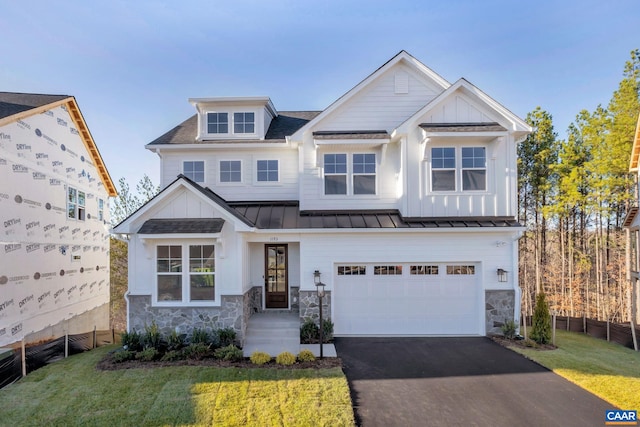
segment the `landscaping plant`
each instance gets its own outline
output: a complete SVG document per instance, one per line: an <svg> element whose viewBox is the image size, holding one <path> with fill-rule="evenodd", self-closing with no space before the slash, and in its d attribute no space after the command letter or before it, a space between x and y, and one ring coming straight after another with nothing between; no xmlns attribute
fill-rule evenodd
<svg viewBox="0 0 640 427"><path fill-rule="evenodd" d="M293 365L296 361L296 356L289 352L284 352L280 353L276 358L276 363L282 365L286 366Z"/></svg>
<svg viewBox="0 0 640 427"><path fill-rule="evenodd" d="M232 344L227 346L216 349L214 354L217 359L221 359L227 361L237 361L242 360L244 356L242 350Z"/></svg>
<svg viewBox="0 0 640 427"><path fill-rule="evenodd" d="M308 344L313 343L318 341L319 337L319 328L317 324L311 319L307 319L302 325L300 329L300 338L302 343Z"/></svg>
<svg viewBox="0 0 640 427"><path fill-rule="evenodd" d="M516 335L517 327L516 323L512 320L508 320L502 325L501 329L505 338L512 340L515 336Z"/></svg>
<svg viewBox="0 0 640 427"><path fill-rule="evenodd" d="M298 360L301 362L310 362L315 361L315 357L312 351L308 350L309 349L304 349L303 351L302 349L298 355Z"/></svg>
<svg viewBox="0 0 640 427"><path fill-rule="evenodd" d="M545 295L542 291L536 296L536 304L533 316L533 321L532 330L530 334L530 338L539 344L548 344L551 339L551 318L548 305L547 306Z"/></svg>
<svg viewBox="0 0 640 427"><path fill-rule="evenodd" d="M258 365L262 365L269 362L271 360L271 356L267 353L259 351L256 351L251 354L250 359L252 363Z"/></svg>

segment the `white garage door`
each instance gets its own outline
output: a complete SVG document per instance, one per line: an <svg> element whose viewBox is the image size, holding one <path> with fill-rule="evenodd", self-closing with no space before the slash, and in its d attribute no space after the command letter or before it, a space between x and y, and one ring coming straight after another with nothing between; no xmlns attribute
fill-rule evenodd
<svg viewBox="0 0 640 427"><path fill-rule="evenodd" d="M335 335L476 335L481 334L480 316L479 267L472 264L451 264L425 263L420 264L386 265L377 264L339 265L335 267L335 284L332 297L334 329Z"/></svg>

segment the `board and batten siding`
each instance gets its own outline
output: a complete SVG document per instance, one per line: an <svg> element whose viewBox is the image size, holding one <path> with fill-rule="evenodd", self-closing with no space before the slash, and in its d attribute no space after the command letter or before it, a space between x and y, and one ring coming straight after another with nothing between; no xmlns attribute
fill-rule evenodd
<svg viewBox="0 0 640 427"><path fill-rule="evenodd" d="M205 182L198 184L208 187L227 201L292 200L297 200L299 192L298 154L297 150L288 147L280 149L273 148L257 149L234 149L223 150L218 148L196 152L172 152L163 154L161 179L163 188L175 180L177 176L183 172L183 161L200 160L205 161ZM242 167L242 181L238 183L220 183L219 164L221 160L240 160ZM257 182L257 160L279 160L279 182Z"/></svg>
<svg viewBox="0 0 640 427"><path fill-rule="evenodd" d="M354 97L331 113L321 121L322 128L312 130L392 130L423 107L443 90L437 85L420 76L409 67L399 64L384 73L354 96ZM404 93L396 93L396 75L408 77L408 91Z"/></svg>

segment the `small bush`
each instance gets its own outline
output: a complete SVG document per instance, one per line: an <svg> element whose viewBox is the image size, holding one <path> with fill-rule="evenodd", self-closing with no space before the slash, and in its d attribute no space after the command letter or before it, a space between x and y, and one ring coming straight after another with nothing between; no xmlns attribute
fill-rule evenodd
<svg viewBox="0 0 640 427"><path fill-rule="evenodd" d="M512 320L508 320L502 325L501 329L503 333L504 337L510 340L514 339L515 335L516 335L517 327L516 323Z"/></svg>
<svg viewBox="0 0 640 427"><path fill-rule="evenodd" d="M551 339L551 317L549 312L549 308L546 302L545 295L542 291L536 296L536 305L534 310L532 332L531 330L530 338L539 344L548 344Z"/></svg>
<svg viewBox="0 0 640 427"><path fill-rule="evenodd" d="M141 361L146 362L152 361L158 357L159 353L157 349L153 347L149 347L137 353L136 353L135 357L136 359Z"/></svg>
<svg viewBox="0 0 640 427"><path fill-rule="evenodd" d="M291 353L286 351L281 353L276 357L276 363L282 365L286 366L293 365L296 361L296 357Z"/></svg>
<svg viewBox="0 0 640 427"><path fill-rule="evenodd" d="M328 343L326 342L330 342L333 338L334 325L332 321L329 319L323 319L323 342Z"/></svg>
<svg viewBox="0 0 640 427"><path fill-rule="evenodd" d="M167 351L174 351L179 350L184 347L185 343L185 334L178 334L176 330L173 330L167 337Z"/></svg>
<svg viewBox="0 0 640 427"><path fill-rule="evenodd" d="M523 341L523 345L527 347L533 348L537 348L540 346L536 342L530 339L526 339Z"/></svg>
<svg viewBox="0 0 640 427"><path fill-rule="evenodd" d="M226 347L234 344L236 337L236 331L232 328L225 328L217 330L217 334L219 339L219 345L222 347Z"/></svg>
<svg viewBox="0 0 640 427"><path fill-rule="evenodd" d="M210 348L208 344L202 343L193 343L184 348L183 352L186 358L193 360L200 360L204 358L210 354Z"/></svg>
<svg viewBox="0 0 640 427"><path fill-rule="evenodd" d="M258 365L262 365L269 362L271 360L271 356L267 353L258 351L256 351L251 354L250 359L252 363Z"/></svg>
<svg viewBox="0 0 640 427"><path fill-rule="evenodd" d="M113 358L114 362L119 363L121 363L128 360L133 360L137 354L133 351L127 350L120 350L113 353Z"/></svg>
<svg viewBox="0 0 640 427"><path fill-rule="evenodd" d="M244 357L242 350L234 345L227 345L229 346L222 347L215 350L215 358L230 361L241 361Z"/></svg>
<svg viewBox="0 0 640 427"><path fill-rule="evenodd" d="M208 344L210 339L210 335L209 334L205 329L195 328L192 331L190 341L191 344Z"/></svg>
<svg viewBox="0 0 640 427"><path fill-rule="evenodd" d="M173 361L180 360L184 358L184 354L180 351L176 350L169 350L162 356L161 361Z"/></svg>
<svg viewBox="0 0 640 427"><path fill-rule="evenodd" d="M122 347L126 350L136 352L142 350L142 344L141 335L137 331L133 330L130 332L126 332L126 331L121 334L121 339Z"/></svg>
<svg viewBox="0 0 640 427"><path fill-rule="evenodd" d="M142 343L144 349L152 348L158 350L160 349L161 343L161 335L157 325L154 320L150 326L145 326L145 333L141 337Z"/></svg>
<svg viewBox="0 0 640 427"><path fill-rule="evenodd" d="M310 362L315 361L315 357L312 351L311 351L307 349L303 349L298 355L298 360L301 362Z"/></svg>
<svg viewBox="0 0 640 427"><path fill-rule="evenodd" d="M300 336L301 342L307 344L317 342L319 338L319 328L317 324L311 319L307 319L302 325L300 329Z"/></svg>

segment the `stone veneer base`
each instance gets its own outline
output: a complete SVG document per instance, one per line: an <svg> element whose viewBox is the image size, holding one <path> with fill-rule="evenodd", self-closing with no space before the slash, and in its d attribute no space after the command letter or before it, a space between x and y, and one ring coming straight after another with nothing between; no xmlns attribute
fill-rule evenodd
<svg viewBox="0 0 640 427"><path fill-rule="evenodd" d="M515 292L512 290L485 290L486 335L503 335L501 327L507 322L505 321L514 320L515 296Z"/></svg>

